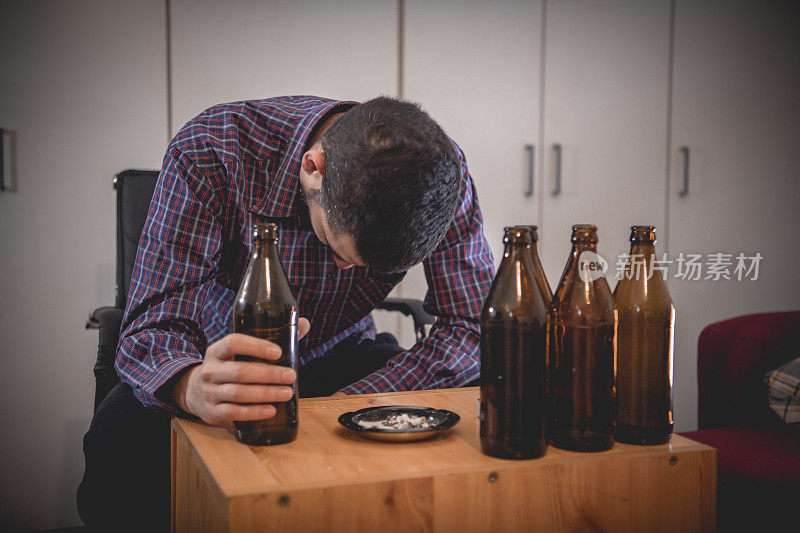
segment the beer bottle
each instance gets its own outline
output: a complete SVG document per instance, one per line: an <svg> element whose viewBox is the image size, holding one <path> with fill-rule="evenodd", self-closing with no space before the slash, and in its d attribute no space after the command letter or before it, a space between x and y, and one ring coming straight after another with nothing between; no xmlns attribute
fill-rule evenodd
<svg viewBox="0 0 800 533"><path fill-rule="evenodd" d="M546 452L545 428L546 420L546 323L547 315L545 298L535 278L531 247L535 239L535 229L528 227L507 227L503 241L505 246L503 258L484 305L481 317L481 370L480 439L483 453L504 458L521 459L539 457Z"/></svg>
<svg viewBox="0 0 800 533"><path fill-rule="evenodd" d="M630 256L614 293L618 319L617 342L616 420L615 437L617 441L635 444L661 444L669 441L673 428L672 385L673 371L673 344L675 309L663 277L660 273L654 273L653 266L656 239L655 226L632 226L630 235L631 247Z"/></svg>
<svg viewBox="0 0 800 533"><path fill-rule="evenodd" d="M234 357L238 361L252 361L289 367L297 371L298 345L298 306L279 258L277 229L275 224L254 224L252 235L252 250L251 257L234 303L234 332L246 334L265 339L278 345L283 353L278 361L266 363L263 359L241 355ZM294 397L288 401L274 404L277 412L273 418L257 421L234 421L238 440L248 445L269 445L290 442L296 438L298 425L297 403L298 391L294 383Z"/></svg>
<svg viewBox="0 0 800 533"><path fill-rule="evenodd" d="M601 451L613 447L614 383L615 359L615 316L613 298L604 274L606 263L596 252L597 228L593 225L573 225L572 230L572 249L550 307L548 319L549 392L551 401L550 444L560 448L579 451Z"/></svg>

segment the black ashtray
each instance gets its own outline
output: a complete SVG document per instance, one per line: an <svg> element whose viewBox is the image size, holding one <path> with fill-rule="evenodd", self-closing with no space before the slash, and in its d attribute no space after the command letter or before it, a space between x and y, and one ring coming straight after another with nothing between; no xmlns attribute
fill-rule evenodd
<svg viewBox="0 0 800 533"><path fill-rule="evenodd" d="M452 411L419 406L395 406L370 407L353 412L343 413L338 419L340 424L363 437L375 440L397 442L404 442L424 440L434 437L450 429L460 421L460 416ZM405 429L366 427L358 422L373 423L392 420L403 415L407 415L414 418L423 417L427 423L429 427L413 427Z"/></svg>

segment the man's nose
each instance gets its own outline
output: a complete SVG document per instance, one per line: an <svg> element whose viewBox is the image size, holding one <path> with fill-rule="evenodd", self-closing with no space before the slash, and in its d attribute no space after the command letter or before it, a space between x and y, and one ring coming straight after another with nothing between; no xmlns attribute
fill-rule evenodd
<svg viewBox="0 0 800 533"><path fill-rule="evenodd" d="M339 257L334 257L334 261L337 267L341 269L349 269L353 267L355 265L352 263L350 263L338 258Z"/></svg>

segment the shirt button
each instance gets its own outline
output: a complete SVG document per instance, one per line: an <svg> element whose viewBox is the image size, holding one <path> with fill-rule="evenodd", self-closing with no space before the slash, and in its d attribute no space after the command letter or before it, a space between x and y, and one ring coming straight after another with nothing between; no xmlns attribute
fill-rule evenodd
<svg viewBox="0 0 800 533"><path fill-rule="evenodd" d="M330 271L327 276L329 280L331 280L335 279L336 276L334 272Z"/></svg>

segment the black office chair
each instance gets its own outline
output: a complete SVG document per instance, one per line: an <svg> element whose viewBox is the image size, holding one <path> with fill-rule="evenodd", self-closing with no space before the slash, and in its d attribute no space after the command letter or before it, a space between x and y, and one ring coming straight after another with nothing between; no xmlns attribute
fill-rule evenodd
<svg viewBox="0 0 800 533"><path fill-rule="evenodd" d="M99 329L98 355L94 368L96 382L95 401L95 410L111 390L119 381L114 364L121 325L140 237L154 191L159 172L148 170L125 170L114 176L113 185L117 193L117 247L115 297L115 305L98 308L91 313L86 323L86 329ZM435 323L435 317L425 312L421 300L398 298L388 298L377 308L392 311L397 311L412 317L417 341L426 336L426 327Z"/></svg>

